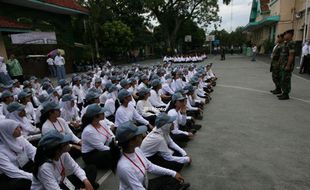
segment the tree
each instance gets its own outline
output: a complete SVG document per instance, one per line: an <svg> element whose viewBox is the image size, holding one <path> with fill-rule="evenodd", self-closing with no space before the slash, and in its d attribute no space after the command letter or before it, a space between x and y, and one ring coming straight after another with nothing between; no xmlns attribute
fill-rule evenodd
<svg viewBox="0 0 310 190"><path fill-rule="evenodd" d="M131 46L132 41L133 39L133 35L130 28L127 25L120 21L113 21L111 22L107 22L103 25L100 27L99 31L100 37L101 35L100 41L102 45L102 47L107 54L108 55L114 57L118 56L120 54L124 54Z"/></svg>
<svg viewBox="0 0 310 190"><path fill-rule="evenodd" d="M217 0L145 0L145 8L150 12L150 16L156 19L160 23L163 30L165 34L166 38L167 47L171 50L175 49L177 35L184 22L188 20L192 20L201 25L206 26L210 24L215 21L220 21L218 14L219 9Z"/></svg>

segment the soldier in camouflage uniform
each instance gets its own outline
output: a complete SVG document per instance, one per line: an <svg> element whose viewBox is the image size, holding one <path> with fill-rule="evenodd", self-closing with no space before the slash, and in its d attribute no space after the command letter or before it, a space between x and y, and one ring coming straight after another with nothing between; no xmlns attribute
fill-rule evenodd
<svg viewBox="0 0 310 190"><path fill-rule="evenodd" d="M278 96L279 100L285 100L289 99L289 95L291 88L291 80L292 72L294 68L295 54L295 43L293 40L294 30L289 30L284 33L284 38L285 42L281 50L279 61L280 69L280 77L281 81L280 83L282 91L282 94Z"/></svg>
<svg viewBox="0 0 310 190"><path fill-rule="evenodd" d="M284 34L281 34L277 36L277 43L273 50L272 55L272 59L271 63L270 72L272 72L272 79L275 85L275 90L271 90L270 92L274 94L280 94L282 93L280 83L280 68L279 61L282 45L283 47L284 38Z"/></svg>

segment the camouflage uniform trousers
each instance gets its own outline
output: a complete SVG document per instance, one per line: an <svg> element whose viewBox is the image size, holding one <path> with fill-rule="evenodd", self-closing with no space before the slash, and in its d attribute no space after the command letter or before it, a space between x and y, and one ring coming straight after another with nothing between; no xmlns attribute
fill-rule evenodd
<svg viewBox="0 0 310 190"><path fill-rule="evenodd" d="M281 68L280 73L281 83L280 83L283 94L288 95L290 93L291 89L291 83L292 71L290 70L288 71L283 68Z"/></svg>
<svg viewBox="0 0 310 190"><path fill-rule="evenodd" d="M280 75L280 67L278 63L278 61L274 60L274 62L273 60L271 64L272 66L271 70L272 74L272 79L276 87L276 89L280 89L281 88L280 84L281 80Z"/></svg>

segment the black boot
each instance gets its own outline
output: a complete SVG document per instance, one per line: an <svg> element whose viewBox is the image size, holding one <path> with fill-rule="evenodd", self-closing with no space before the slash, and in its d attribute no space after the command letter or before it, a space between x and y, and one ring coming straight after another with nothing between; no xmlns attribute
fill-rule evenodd
<svg viewBox="0 0 310 190"><path fill-rule="evenodd" d="M276 95L281 94L282 93L281 89L278 88L272 91L272 93Z"/></svg>
<svg viewBox="0 0 310 190"><path fill-rule="evenodd" d="M289 95L287 94L281 94L283 95L277 98L280 100L288 100L289 99Z"/></svg>

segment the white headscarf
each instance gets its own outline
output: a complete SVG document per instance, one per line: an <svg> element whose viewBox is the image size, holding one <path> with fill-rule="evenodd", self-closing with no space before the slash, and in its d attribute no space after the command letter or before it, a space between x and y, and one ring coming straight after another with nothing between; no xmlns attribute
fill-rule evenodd
<svg viewBox="0 0 310 190"><path fill-rule="evenodd" d="M19 138L12 137L15 130L19 125L19 123L13 120L7 119L5 119L0 122L0 145L3 145L7 147L13 151L17 153L19 153L23 151L23 147L21 145L18 140Z"/></svg>
<svg viewBox="0 0 310 190"><path fill-rule="evenodd" d="M24 117L20 117L19 114L21 111L14 111L10 113L5 117L8 119L15 120L13 121L19 122L19 123L22 128L22 132L23 136L27 136L30 134L28 133L35 132L36 130L36 128L31 124L29 120L26 116Z"/></svg>

